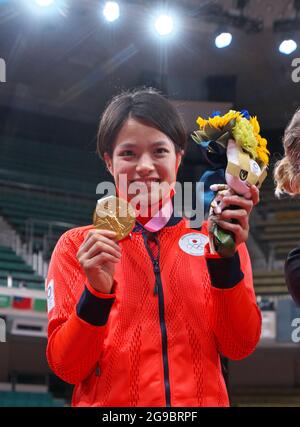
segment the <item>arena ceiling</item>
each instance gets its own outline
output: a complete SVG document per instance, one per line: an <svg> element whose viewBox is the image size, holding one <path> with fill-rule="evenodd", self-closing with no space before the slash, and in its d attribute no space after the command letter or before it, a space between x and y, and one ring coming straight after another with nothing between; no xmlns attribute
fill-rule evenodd
<svg viewBox="0 0 300 427"><path fill-rule="evenodd" d="M103 21L99 0L65 0L59 14L43 17L34 15L27 6L28 0L0 1L0 57L6 61L6 83L0 83L0 106L14 108L89 122L97 120L107 100L122 89L153 81L163 81L171 99L202 100L205 96L205 80L208 76L221 75L237 75L236 104L237 108L246 108L260 116L264 125L271 128L283 127L292 113L300 105L300 84L292 81L292 60L300 55L300 27L293 35L299 46L297 51L290 56L281 55L277 50L281 34L274 31L274 22L295 18L294 2L290 0L253 0L239 3L235 0L216 1L184 0L167 2L178 18L178 31L171 40L162 42L154 33L151 21L160 1L121 1L121 17L113 26ZM235 26L229 28L235 38L232 44L228 49L218 50L214 44L215 33L220 23L224 24L223 14L231 16ZM262 22L258 31L250 31L248 25L240 29L236 22L241 14L252 22ZM218 19L214 19L213 11L217 14L222 12ZM236 8L244 2L244 10Z"/></svg>

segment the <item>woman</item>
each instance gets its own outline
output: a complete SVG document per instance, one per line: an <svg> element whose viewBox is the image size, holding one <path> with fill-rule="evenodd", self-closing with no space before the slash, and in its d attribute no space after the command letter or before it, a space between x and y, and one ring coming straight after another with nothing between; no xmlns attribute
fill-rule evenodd
<svg viewBox="0 0 300 427"><path fill-rule="evenodd" d="M275 165L274 174L276 185L276 195L279 196L284 193L286 193L292 196L298 196L300 193L300 109L294 115L285 132L283 140L284 152L284 158ZM297 248L289 253L285 265L285 271L286 281L289 291L296 303L300 306L300 248Z"/></svg>
<svg viewBox="0 0 300 427"><path fill-rule="evenodd" d="M208 223L202 223L201 231L189 229L187 219L175 217L172 207L173 192L160 192L157 199L155 189L162 181L173 186L186 144L186 136L179 114L165 98L152 89L145 89L119 95L110 102L101 119L97 145L99 153L114 178L119 196L131 201L123 181L145 184L150 193L144 197L147 204L153 199L154 213L139 217L131 236L116 244L114 232L96 229L91 225L70 230L62 236L56 246L52 256L47 279L49 319L47 357L52 370L64 381L75 384L72 406L229 406L228 397L220 365L220 354L235 360L244 358L254 351L260 336L261 318L253 290L251 264L245 244L249 228L248 218L252 208L258 201L258 190L253 186L251 201L235 195L224 199L225 204L240 206L237 210L227 210L217 218L222 227L234 232L238 250L232 258L224 259L210 253L207 243L204 252L202 244L208 240ZM167 205L172 208L165 210L165 221L154 221L155 212L159 212ZM228 222L231 218L238 219L237 225Z"/></svg>

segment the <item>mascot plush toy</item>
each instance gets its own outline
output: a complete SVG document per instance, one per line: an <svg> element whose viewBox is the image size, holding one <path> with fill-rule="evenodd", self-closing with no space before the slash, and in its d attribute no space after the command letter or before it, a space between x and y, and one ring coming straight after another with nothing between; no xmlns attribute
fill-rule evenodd
<svg viewBox="0 0 300 427"><path fill-rule="evenodd" d="M223 209L222 200L225 195L237 194L249 198L251 197L250 186L255 184L259 189L267 175L267 169L269 161L269 152L267 148L267 140L260 135L260 127L256 117L250 117L248 110L238 111L231 110L222 117L220 112L215 112L208 120L198 116L197 123L200 129L191 134L192 138L198 145L208 169L199 180L204 183L205 207L210 216L219 214ZM217 253L224 257L232 257L235 251L234 235L230 232L221 229L217 224L213 224L210 241L210 249L212 253ZM232 205L229 209L235 209Z"/></svg>

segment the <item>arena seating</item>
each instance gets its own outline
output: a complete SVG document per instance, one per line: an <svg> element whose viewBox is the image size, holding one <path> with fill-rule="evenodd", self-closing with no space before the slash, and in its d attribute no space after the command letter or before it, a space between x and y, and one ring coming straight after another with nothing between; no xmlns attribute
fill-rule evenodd
<svg viewBox="0 0 300 427"><path fill-rule="evenodd" d="M40 289L44 284L44 278L39 276L35 273L34 273L33 269L24 262L21 257L17 256L13 251L13 250L7 247L0 246L0 285L7 285L7 275L11 275L13 280L13 286L18 287L22 282L26 282L27 287L33 289Z"/></svg>
<svg viewBox="0 0 300 427"><path fill-rule="evenodd" d="M32 299L16 298L1 294L1 286L7 286L8 282L8 277L11 277L12 281L12 286L15 288L25 287L28 289L33 289L44 290L44 278L36 274L30 266L26 264L22 258L16 255L12 249L4 246L0 246L0 308L26 308L38 312L44 312L46 309L46 301L41 299Z"/></svg>
<svg viewBox="0 0 300 427"><path fill-rule="evenodd" d="M300 390L297 388L276 388L249 388L245 389L235 390L235 394L232 395L231 399L231 403L233 407L300 407Z"/></svg>
<svg viewBox="0 0 300 427"><path fill-rule="evenodd" d="M0 214L12 229L17 232L23 243L27 244L33 252L42 251L44 260L49 261L53 249L61 234L72 227L84 225L91 223L93 212L97 198L96 189L97 184L107 178L95 153L57 145L12 138L8 138L1 136L0 174ZM7 286L9 276L11 280L11 285L16 288L21 287L43 290L45 278L35 273L32 267L27 264L22 257L17 255L11 248L0 244L0 286ZM0 293L0 308L14 308L15 298ZM26 307L30 307L34 311L46 311L46 300L33 299Z"/></svg>
<svg viewBox="0 0 300 427"><path fill-rule="evenodd" d="M284 274L284 264L289 251L298 246L300 242L300 207L299 200L284 196L279 199L275 197L275 188L273 180L273 170L271 168L267 179L262 186L259 205L255 208L256 214L251 217L251 232L257 243L263 252L267 262L267 269L254 270L254 281L256 293L261 295L272 294L281 295L287 293Z"/></svg>
<svg viewBox="0 0 300 427"><path fill-rule="evenodd" d="M43 250L44 258L49 259L54 246L61 234L70 228L91 223L92 216L96 201L100 196L96 194L96 187L99 182L110 179L101 164L95 153L57 145L17 139L1 137L0 180L0 213L5 219L19 234L23 240L31 243L33 251Z"/></svg>
<svg viewBox="0 0 300 427"><path fill-rule="evenodd" d="M60 399L54 399L51 393L39 393L27 392L5 391L0 391L0 407L64 407L64 401Z"/></svg>
<svg viewBox="0 0 300 427"><path fill-rule="evenodd" d="M281 266L290 250L291 250L300 244L300 207L299 200L286 196L277 199L274 194L274 185L272 181L272 170L268 179L262 188L261 195L261 201L257 208L260 218L252 222L251 227L252 232L266 254L267 258L272 258L273 264Z"/></svg>
<svg viewBox="0 0 300 427"><path fill-rule="evenodd" d="M0 181L21 182L25 184L40 186L44 187L45 192L49 189L56 189L70 192L87 194L92 195L95 193L95 184L101 180L101 170L99 161L95 153L48 143L41 143L38 141L31 141L1 136Z"/></svg>
<svg viewBox="0 0 300 427"><path fill-rule="evenodd" d="M50 255L54 245L61 234L71 227L90 224L95 203L90 200L83 200L78 197L68 197L59 195L51 194L46 195L42 193L40 194L33 191L25 191L19 188L14 190L13 193L10 189L4 188L0 197L0 210L1 214L12 226L19 233L23 240L28 242L32 238L33 250L41 250L47 243L49 246L45 252L46 257Z"/></svg>
<svg viewBox="0 0 300 427"><path fill-rule="evenodd" d="M253 276L255 288L256 293L260 295L271 294L286 294L287 292L283 270L276 270L273 269L269 270L253 270Z"/></svg>

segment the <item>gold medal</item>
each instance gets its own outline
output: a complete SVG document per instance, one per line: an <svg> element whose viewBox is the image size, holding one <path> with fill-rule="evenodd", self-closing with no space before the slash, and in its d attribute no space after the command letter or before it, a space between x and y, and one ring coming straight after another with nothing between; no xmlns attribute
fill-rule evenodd
<svg viewBox="0 0 300 427"><path fill-rule="evenodd" d="M132 230L135 224L136 217L135 216L135 212L132 206L126 200L113 196L109 196L98 200L93 216L93 223L96 229L104 229L113 231L117 233L116 239L119 241L126 237Z"/></svg>

